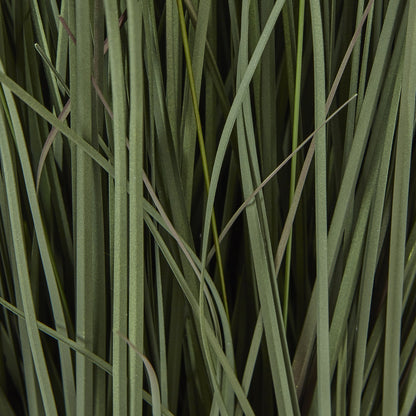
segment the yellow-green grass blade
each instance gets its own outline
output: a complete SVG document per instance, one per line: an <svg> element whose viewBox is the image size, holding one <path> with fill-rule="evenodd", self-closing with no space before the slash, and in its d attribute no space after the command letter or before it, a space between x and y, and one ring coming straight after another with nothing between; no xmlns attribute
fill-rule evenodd
<svg viewBox="0 0 416 416"><path fill-rule="evenodd" d="M197 79L195 79L191 62L183 11L181 2L178 2L178 6L182 37L183 41L187 66L187 71L192 99L193 109L196 125L206 188L208 192L210 181L206 154L201 122L198 107L197 87L200 87L201 83L203 53L201 57L199 42L204 50L210 3L205 1L207 8L200 10L200 14L207 17L200 20L204 22L201 35L199 29L202 25L197 25L195 44L197 71ZM214 397L223 411L231 412L234 406L232 393L225 383L223 389L223 394L227 403L223 403L221 395L217 390L217 384L212 362L211 361L210 352L205 342L204 321L201 319L201 333L204 352L208 367L211 377L211 381L215 388ZM212 225L214 242L216 247L217 262L220 278L224 305L227 316L229 316L223 269L215 215L213 212L211 221ZM189 136L185 133L184 145L186 150L185 154L193 161L193 152L190 147L186 142L187 138L191 137L193 142L194 121L189 121L189 115L187 120L192 124L185 124L185 132L189 129ZM203 297L205 280L202 278L200 288L200 315L204 317L204 302ZM187 181L192 181L193 176L187 171L186 160L183 164L185 171L185 193L187 186ZM184 112L186 117L189 110L185 109ZM201 69L198 72L198 63Z"/></svg>
<svg viewBox="0 0 416 416"><path fill-rule="evenodd" d="M233 102L228 115L218 144L218 148L212 172L210 188L208 195L204 218L202 238L202 255L203 269L205 265L208 248L209 230L209 225L214 203L215 195L217 189L220 173L231 134L236 120L241 110L241 106L248 92L247 90L260 60L268 39L272 32L277 19L283 6L283 2L278 1L273 7L258 43L243 75Z"/></svg>
<svg viewBox="0 0 416 416"><path fill-rule="evenodd" d="M298 31L297 45L295 85L294 98L293 123L292 132L292 152L297 148L298 144L299 124L301 81L302 58L303 52L303 39L304 17L305 1L301 0L299 4ZM287 325L287 319L289 296L290 277L291 269L292 234L291 232L287 245L285 275L283 297L283 317L286 328ZM289 196L289 204L292 204L295 187L297 167L297 158L295 154L291 160L291 174ZM288 63L290 58L288 56Z"/></svg>
<svg viewBox="0 0 416 416"><path fill-rule="evenodd" d="M400 409L400 416L405 416L411 414L412 408L414 408L414 400L416 396L416 361L413 360L410 371L409 377L404 394L404 399Z"/></svg>
<svg viewBox="0 0 416 416"><path fill-rule="evenodd" d="M192 52L189 45L182 3L177 1L177 5L179 14L179 20L184 48L187 71L186 75L187 79L184 85L183 98L184 99L183 106L182 118L180 126L181 137L179 151L181 163L181 170L187 210L190 211L191 205L194 176L195 148L195 135L198 134L198 139L204 172L204 177L209 176L205 152L205 144L202 137L202 127L198 121L199 111L197 117L196 110L198 107L201 91L203 68L207 38L208 21L209 21L211 6L211 0L200 2L198 10L197 22L194 35L192 40L193 42Z"/></svg>
<svg viewBox="0 0 416 416"><path fill-rule="evenodd" d="M402 280L390 291L388 271L395 247L391 247L394 198L399 133L407 116L408 141L414 119L402 98L405 42L412 0L357 1L353 9L348 2L310 2L305 10L316 19L302 19L303 2L272 0L217 1L183 0L184 14L180 16L176 1L94 0L27 0L23 2L0 1L1 112L15 176L32 301L48 378L58 414L112 414L225 415L294 413L318 414L319 368L330 367L322 414L383 414L383 403L391 397L397 414L411 414L416 394L414 378L416 250L414 151L408 151L410 160L405 233L401 232ZM0 354L0 400L7 394L5 412L43 416L45 410L24 312L6 184L0 174ZM396 345L393 375L396 391L383 392L385 366L385 345L393 334L385 329L389 314L400 316L400 349ZM326 306L329 330L317 332L319 275L316 265L327 272ZM218 237L226 283L227 301L222 300L211 219L214 209L221 233ZM351 96L359 100L328 123L331 106L337 108ZM75 272L88 256L92 279L88 282ZM115 364L117 336L125 347L123 368ZM126 339L152 363L151 378L144 376L143 361ZM73 330L90 324L88 348ZM327 336L330 348L324 365L316 359ZM316 129L300 146L292 144L293 137ZM123 338L112 328L115 320L124 324ZM194 144L202 138L207 163ZM386 306L393 292L402 306ZM120 258L125 260L122 291L120 284ZM284 262L291 289L285 294ZM315 206L315 196L321 201L327 216ZM211 181L207 196L203 189L206 177ZM121 177L126 187L122 194L117 182ZM313 107L321 112L321 123L317 122ZM116 163L124 151L124 169ZM85 388L83 370L92 380ZM326 261L321 244L327 239ZM309 170L316 151L315 171ZM119 249L122 234L125 251Z"/></svg>
<svg viewBox="0 0 416 416"><path fill-rule="evenodd" d="M144 4L143 14L146 52L146 70L151 83L150 95L153 102L151 119L155 126L154 144L155 160L154 166L157 181L160 177L163 183L161 190L165 197L162 201L172 214L173 225L188 244L193 245L193 238L190 226L190 222L185 203L183 186L180 174L179 162L173 144L172 135L166 108L165 93L156 28L154 3L146 0ZM183 302L178 294L173 297L171 322L177 329L170 332L168 344L168 373L170 389L170 407L175 411L178 402L179 380L181 360L182 356L181 351L183 339L182 335L184 330L183 313ZM182 266L189 282L193 288L194 293L197 293L198 289L191 269L185 257L180 253Z"/></svg>
<svg viewBox="0 0 416 416"><path fill-rule="evenodd" d="M166 99L167 111L171 127L174 146L178 154L180 153L180 146L181 144L179 140L180 136L180 104L183 93L182 89L183 65L181 61L183 49L180 46L180 30L179 15L176 3L173 0L166 2L166 16L165 20L166 24L166 69Z"/></svg>

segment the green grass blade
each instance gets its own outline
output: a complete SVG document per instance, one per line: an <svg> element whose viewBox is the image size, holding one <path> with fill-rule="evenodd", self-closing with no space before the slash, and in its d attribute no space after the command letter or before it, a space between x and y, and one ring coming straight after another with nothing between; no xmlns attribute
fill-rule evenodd
<svg viewBox="0 0 416 416"><path fill-rule="evenodd" d="M36 112L45 120L54 126L63 134L79 147L102 167L106 171L112 176L114 176L114 169L104 157L95 149L83 139L80 135L76 133L49 111L41 104L37 101L22 88L18 85L3 72L0 72L0 82Z"/></svg>
<svg viewBox="0 0 416 416"><path fill-rule="evenodd" d="M2 108L0 116L0 146L2 150L1 157L8 204L10 208L10 218L15 256L20 289L22 300L23 308L27 321L26 327L37 377L42 396L45 411L47 415L57 415L56 405L43 350L38 329L36 325L36 317L30 285L27 254L24 245L23 227L14 166L13 168L12 159L9 141L5 122L4 111Z"/></svg>
<svg viewBox="0 0 416 416"><path fill-rule="evenodd" d="M294 386L291 377L291 367L286 365L287 353L284 345L286 341L283 335L283 322L281 314L280 304L276 295L276 289L273 284L274 280L274 273L270 246L266 236L269 235L267 220L264 214L265 210L263 196L260 191L256 203L249 205L246 209L247 220L255 274L254 278L258 289L267 344L273 379L276 400L280 412L287 414L297 414L298 410L297 402L291 402L294 398ZM243 112L237 119L237 128L242 186L245 197L249 196L253 191L255 182L259 181L259 172L255 146L253 142L254 137L249 100L245 99L243 105ZM247 65L248 59L248 49L241 47L240 52L237 73L238 82ZM243 11L241 43L248 43L244 35L248 33L244 28L248 26L248 3L244 3ZM279 325L279 317L282 321Z"/></svg>
<svg viewBox="0 0 416 416"><path fill-rule="evenodd" d="M147 374L150 381L152 400L152 412L153 416L161 415L161 410L160 393L159 386L156 374L150 362L137 348L131 341L124 336L118 332L117 335L121 337L129 346L140 358L143 362L146 369Z"/></svg>
<svg viewBox="0 0 416 416"><path fill-rule="evenodd" d="M113 98L114 124L114 166L115 176L114 199L114 280L113 313L113 330L127 333L127 304L125 300L127 296L127 253L127 240L128 236L127 223L127 160L125 140L126 134L126 109L124 79L122 60L120 31L119 33L117 2L110 0L104 1L109 44L109 59L111 71L111 81ZM113 396L113 413L118 414L127 414L128 405L127 394L128 390L127 346L119 337L113 335Z"/></svg>
<svg viewBox="0 0 416 416"><path fill-rule="evenodd" d="M328 267L329 275L331 279L341 241L343 226L347 209L346 201L348 201L356 184L365 146L367 142L370 126L374 116L375 108L381 88L381 81L385 72L385 62L391 40L391 34L394 27L394 22L398 9L398 4L393 1L389 5L386 13L386 17L381 35L382 40L379 44L368 82L366 93L363 103L365 111L361 111L357 121L353 143L337 198L337 203L334 210L328 235ZM317 306L317 296L314 290L309 305L309 310L303 326L304 331L298 344L298 349L294 359L294 371L296 383L302 390L314 341L315 333L313 329L315 316L314 310ZM342 71L340 71L335 80L327 101L327 108L329 107L341 78ZM351 42L345 58L352 50L353 43ZM342 65L346 65L347 59L345 59Z"/></svg>
<svg viewBox="0 0 416 416"><path fill-rule="evenodd" d="M372 295L376 265L382 217L382 213L386 191L387 178L390 161L392 144L393 140L400 95L401 83L401 76L398 75L395 82L394 95L389 101L390 109L383 152L377 179L377 186L370 219L369 228L369 233L366 245L366 250L364 259L363 274L364 278L361 284L359 304L359 308L358 323L355 356L353 371L351 401L351 411L355 413L360 413L360 405L363 386L363 377L366 348L371 304L370 300Z"/></svg>
<svg viewBox="0 0 416 416"><path fill-rule="evenodd" d="M292 152L297 148L298 144L299 119L300 105L301 75L303 48L303 39L304 17L305 1L301 0L299 4L298 32L297 45L296 67L295 86L293 120L292 137ZM285 326L287 326L287 319L289 295L291 254L292 244L292 233L287 244L285 277L283 301L283 315ZM290 185L289 204L292 204L295 187L297 159L296 154L295 154L291 161L291 176Z"/></svg>
<svg viewBox="0 0 416 416"><path fill-rule="evenodd" d="M144 100L143 96L144 84L142 42L142 10L140 6L129 0L128 4L130 20L136 23L128 25L129 49L130 60L129 64L130 74L130 98L131 116L129 122L129 141L130 145L129 160L129 216L129 333L129 338L139 351L144 351L144 265L143 184L141 177L143 169L144 115ZM130 414L138 415L142 414L142 404L143 366L137 354L129 354L129 380ZM158 398L159 410L153 405L153 414L160 413L160 397Z"/></svg>
<svg viewBox="0 0 416 416"><path fill-rule="evenodd" d="M209 224L213 208L215 195L218 183L220 172L234 124L240 111L241 106L247 94L247 90L261 57L267 42L272 32L277 19L280 13L283 3L278 0L275 4L270 14L259 41L243 75L222 132L212 172L210 188L208 195L203 228L202 241L202 258L204 267L207 252L208 240Z"/></svg>
<svg viewBox="0 0 416 416"><path fill-rule="evenodd" d="M384 370L383 393L383 415L394 414L398 412L399 402L399 372L402 304L405 258L406 229L407 221L407 209L409 194L409 186L411 154L414 125L415 104L414 99L416 92L416 80L408 71L404 71L399 115L397 147L395 166L391 231L387 301ZM412 23L412 19L416 12L416 2L412 0L409 4L408 20L404 53L404 68L410 68L416 66L416 29Z"/></svg>
<svg viewBox="0 0 416 416"><path fill-rule="evenodd" d="M92 161L81 149L77 148L73 156L76 160L76 166L74 170L75 190L75 199L74 203L75 221L74 227L76 238L75 245L76 303L76 337L88 349L92 349L94 341L93 334L93 321L95 297L96 291L94 290L92 277L98 273L96 261L100 260L99 245L99 231L96 227L95 219L98 214L96 197L93 190L98 186L96 173ZM75 66L71 65L70 70L76 72L75 82L70 84L71 89L72 103L74 109L71 122L72 128L81 136L93 146L93 121L91 116L93 112L91 77L92 73L92 40L90 34L90 21L92 12L89 1L81 4L75 4L76 34L77 41ZM76 359L77 406L76 413L80 415L93 414L93 368L90 362L82 355L77 354Z"/></svg>
<svg viewBox="0 0 416 416"><path fill-rule="evenodd" d="M317 389L318 413L322 415L331 415L331 397L329 355L329 309L328 256L327 206L326 140L325 129L317 134L315 156L315 198L316 222L317 276L318 299L316 312L317 320ZM314 58L314 81L315 99L314 108L316 125L320 125L325 118L325 70L322 25L320 6L319 2L310 1L311 12Z"/></svg>
<svg viewBox="0 0 416 416"><path fill-rule="evenodd" d="M9 110L17 147L25 180L26 191L28 195L31 211L36 232L37 241L40 251L48 287L50 300L54 314L55 323L61 332L66 335L68 330L66 320L69 317L68 306L62 292L62 288L52 256L50 245L46 235L45 228L35 189L34 181L30 167L29 155L25 143L25 139L13 98L10 92L5 91L6 99L9 105ZM75 385L73 376L72 359L67 349L64 348L60 350L66 401L66 409L69 414L74 414L75 410L73 407L75 398Z"/></svg>
<svg viewBox="0 0 416 416"><path fill-rule="evenodd" d="M177 1L178 6L182 36L184 47L186 61L193 106L194 114L200 149L203 168L205 185L208 193L210 182L210 178L201 121L198 107L197 86L201 84L202 65L203 61L203 54L198 60L198 54L196 60L201 66L201 70L198 74L200 79L194 80L193 70L187 37L184 14L182 4L180 0ZM218 237L217 224L215 214L213 211L211 222L212 226L214 243L216 248L217 264L219 272L221 284L223 299L227 316L229 316L224 274ZM207 8L200 11L206 21L201 42L202 44L202 50L204 50L205 40L210 6L209 2L205 2ZM192 175L186 167L186 162L184 162L184 166L186 181L190 178L192 184ZM190 153L192 162L193 162L193 152L189 150L192 147L187 144L185 139L184 146L187 150L186 154ZM189 137L193 138L192 130L194 132L193 121L190 127ZM199 42L196 42L195 51L198 52L200 48ZM185 190L190 187L184 184ZM184 136L188 139L188 134ZM193 171L193 163L191 165ZM198 35L198 26L197 33Z"/></svg>

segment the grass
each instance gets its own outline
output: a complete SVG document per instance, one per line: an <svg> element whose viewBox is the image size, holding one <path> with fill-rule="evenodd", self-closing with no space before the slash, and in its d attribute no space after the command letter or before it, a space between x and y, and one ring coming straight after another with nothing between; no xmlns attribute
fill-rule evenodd
<svg viewBox="0 0 416 416"><path fill-rule="evenodd" d="M416 233L413 138L415 126L416 0L357 1L354 8L347 2L277 0L209 1L111 0L0 0L0 356L0 415L8 415L318 415L408 415L415 411L416 393Z"/></svg>

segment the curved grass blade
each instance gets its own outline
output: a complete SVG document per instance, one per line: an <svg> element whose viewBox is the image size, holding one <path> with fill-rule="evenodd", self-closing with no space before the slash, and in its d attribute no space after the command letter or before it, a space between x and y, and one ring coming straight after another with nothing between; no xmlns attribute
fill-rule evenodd
<svg viewBox="0 0 416 416"><path fill-rule="evenodd" d="M149 378L151 391L152 401L152 414L155 416L161 415L161 409L160 392L159 385L156 374L148 358L143 355L132 342L118 331L117 330L117 335L124 341L125 341L128 345L140 358L145 366L148 378Z"/></svg>
<svg viewBox="0 0 416 416"><path fill-rule="evenodd" d="M71 322L68 307L52 256L50 245L46 233L45 228L40 209L31 169L31 165L23 131L13 97L9 91L4 91L12 124L10 127L14 133L16 145L21 163L22 170L34 225L38 245L40 252L45 273L49 296L52 307L56 327L66 336L68 332L67 323L71 326ZM75 386L73 375L72 359L67 348L60 348L60 357L62 370L66 410L70 414L74 414Z"/></svg>
<svg viewBox="0 0 416 416"><path fill-rule="evenodd" d="M93 147L89 144L80 136L76 133L63 122L61 121L28 93L5 74L4 72L0 71L0 82L27 105L38 114L46 121L55 127L64 135L79 147L102 167L110 176L114 176L114 170L112 165Z"/></svg>
<svg viewBox="0 0 416 416"><path fill-rule="evenodd" d="M53 127L50 132L44 144L41 155L38 165L36 179L36 189L39 190L39 186L42 172L44 164L45 164L46 158L59 130L55 127ZM63 121L67 118L71 110L70 103L69 99L64 106L63 111L58 115L58 120Z"/></svg>
<svg viewBox="0 0 416 416"><path fill-rule="evenodd" d="M181 0L177 0L182 37L184 48L192 100L195 119L203 169L205 184L208 193L210 183L210 178L203 134L201 121L199 113L197 92L195 82L187 37L184 14ZM228 304L225 285L225 280L219 242L215 213L213 210L211 221L214 242L216 249L217 265L219 272L221 284L223 300L227 316L229 317ZM201 13L205 16L205 15L209 16L209 2L203 2L208 6L207 10L203 10ZM199 79L196 80L200 86L201 80L201 75L199 75ZM191 177L190 172L186 172L185 177ZM203 56L198 61L202 66L203 60ZM195 50L199 49L198 44L195 45ZM205 36L203 36L203 41L206 36L206 26L205 28ZM192 129L189 135L193 138ZM185 143L185 147L189 150L189 146ZM193 152L191 152L192 163L194 158L192 156ZM205 41L203 43L205 46Z"/></svg>
<svg viewBox="0 0 416 416"><path fill-rule="evenodd" d="M254 416L254 413L242 388L235 374L235 370L232 368L232 364L224 353L216 335L212 329L208 322L206 322L205 326L207 338L213 351L213 352L220 363L224 371L224 375L229 382L245 414L248 415ZM184 293L193 311L196 315L199 322L199 307L198 302L191 289L187 283L182 272L173 258L166 244L154 225L151 221L146 221L147 225L151 231L160 248Z"/></svg>
<svg viewBox="0 0 416 416"><path fill-rule="evenodd" d="M10 218L13 240L14 250L16 258L17 275L22 299L23 308L27 321L26 327L34 363L44 406L45 411L47 415L57 415L56 405L43 350L38 329L36 323L36 315L31 290L27 256L24 244L23 227L21 209L18 195L16 178L12 158L3 109L0 109L0 148L2 149L1 156L7 198L10 211Z"/></svg>
<svg viewBox="0 0 416 416"><path fill-rule="evenodd" d="M107 362L84 347L83 345L64 336L55 330L44 324L42 322L36 321L39 330L58 341L67 345L73 350L85 356L92 363L105 372L110 375L112 375L112 365ZM26 319L24 312L17 308L1 297L0 298L0 304L15 315L24 320ZM152 405L153 401L152 396L145 391L142 391L143 397L146 402ZM166 407L162 406L161 407L162 414L169 416L174 416Z"/></svg>
<svg viewBox="0 0 416 416"><path fill-rule="evenodd" d="M305 146L314 139L317 132L322 128L345 107L358 96L355 94L343 104L327 118L323 124L316 129L295 149L267 176L245 200L236 211L227 223L219 237L220 243L225 237L234 223L248 205L252 202L255 197L282 168L286 166L289 161ZM215 247L212 247L207 257L207 264L209 263L214 255Z"/></svg>

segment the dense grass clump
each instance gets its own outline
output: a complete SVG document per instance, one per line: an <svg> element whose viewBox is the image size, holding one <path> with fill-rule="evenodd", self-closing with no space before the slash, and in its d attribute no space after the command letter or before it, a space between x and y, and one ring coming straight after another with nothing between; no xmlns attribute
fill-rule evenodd
<svg viewBox="0 0 416 416"><path fill-rule="evenodd" d="M414 137L416 84L416 0L309 1L299 0L0 0L0 415L275 415L411 415L416 398L416 202Z"/></svg>

